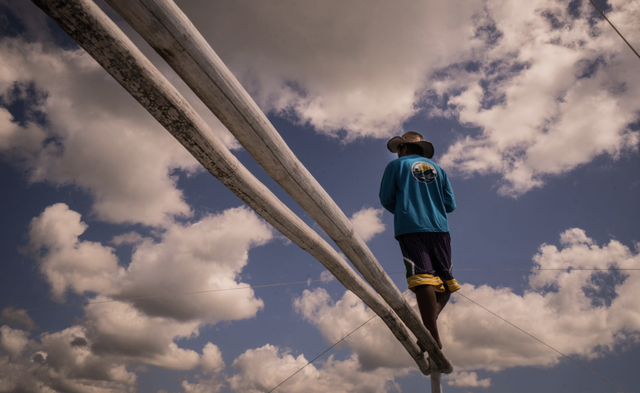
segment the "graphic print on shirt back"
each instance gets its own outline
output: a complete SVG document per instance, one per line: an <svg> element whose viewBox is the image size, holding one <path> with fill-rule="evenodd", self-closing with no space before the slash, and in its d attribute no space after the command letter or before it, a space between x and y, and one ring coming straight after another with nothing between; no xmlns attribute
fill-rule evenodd
<svg viewBox="0 0 640 393"><path fill-rule="evenodd" d="M430 183L434 181L437 177L437 170L433 166L426 162L422 161L416 161L412 166L412 174L417 180L421 182Z"/></svg>

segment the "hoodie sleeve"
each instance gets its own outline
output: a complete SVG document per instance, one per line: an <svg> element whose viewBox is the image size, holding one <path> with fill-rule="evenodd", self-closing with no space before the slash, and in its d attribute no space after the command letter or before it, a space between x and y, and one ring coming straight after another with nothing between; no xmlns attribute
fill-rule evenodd
<svg viewBox="0 0 640 393"><path fill-rule="evenodd" d="M380 188L379 197L381 203L384 208L393 214L395 209L396 199L396 194L397 172L394 167L393 162L388 164L385 170L382 180Z"/></svg>
<svg viewBox="0 0 640 393"><path fill-rule="evenodd" d="M457 207L455 201L454 194L446 172L443 169L442 171L444 175L443 193L445 208L446 213L450 213L454 211Z"/></svg>

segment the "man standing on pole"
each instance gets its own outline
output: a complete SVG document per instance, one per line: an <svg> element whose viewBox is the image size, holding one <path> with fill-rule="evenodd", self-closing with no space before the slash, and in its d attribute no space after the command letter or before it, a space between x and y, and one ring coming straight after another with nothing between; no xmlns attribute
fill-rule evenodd
<svg viewBox="0 0 640 393"><path fill-rule="evenodd" d="M436 321L438 316L449 300L451 293L461 288L452 275L450 239L447 214L453 212L456 207L453 191L445 171L434 162L430 160L434 153L433 145L423 139L422 135L414 131L409 131L401 137L395 136L387 144L388 150L398 154L398 158L387 165L381 184L379 196L382 206L394 215L394 227L395 237L399 242L406 270L406 275L409 289L415 293L423 322L441 349L442 347Z"/></svg>

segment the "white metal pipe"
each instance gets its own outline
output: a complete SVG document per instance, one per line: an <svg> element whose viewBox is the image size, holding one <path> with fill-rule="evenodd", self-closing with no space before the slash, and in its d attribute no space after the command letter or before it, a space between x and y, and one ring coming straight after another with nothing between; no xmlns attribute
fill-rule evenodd
<svg viewBox="0 0 640 393"><path fill-rule="evenodd" d="M429 362L431 369L430 381L431 389L431 393L442 393L441 380L441 374L438 369L438 367L435 363L431 358L429 358Z"/></svg>
<svg viewBox="0 0 640 393"><path fill-rule="evenodd" d="M428 375L430 370L424 356L401 321L387 304L364 282L332 247L287 207L242 165L180 94L111 20L90 0L31 0L51 17L137 100L212 174L274 227L321 262L341 283L364 301L386 324L416 362L422 373Z"/></svg>
<svg viewBox="0 0 640 393"><path fill-rule="evenodd" d="M265 170L318 224L335 242L357 269L391 307L427 350L442 372L449 373L453 369L450 363L444 356L418 316L380 265L376 258L353 228L348 218L296 157L261 110L185 15L172 0L106 0L168 63L229 130Z"/></svg>

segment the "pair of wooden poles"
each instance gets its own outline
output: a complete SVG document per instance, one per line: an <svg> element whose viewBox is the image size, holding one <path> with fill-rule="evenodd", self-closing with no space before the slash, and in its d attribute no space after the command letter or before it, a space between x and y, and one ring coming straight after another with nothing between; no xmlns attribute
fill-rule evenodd
<svg viewBox="0 0 640 393"><path fill-rule="evenodd" d="M440 392L439 374L452 372L452 367L418 317L360 237L355 233L349 220L326 192L299 161L260 109L181 10L170 0L106 0L167 62L229 130L274 180L284 188L335 242L375 291L364 282L332 247L288 208L242 165L180 94L111 20L91 0L32 0L74 39L172 134L205 168L274 227L321 262L341 283L364 301L386 324L416 362L423 374L432 376L432 390L436 381ZM407 327L429 353L429 364L408 331Z"/></svg>

